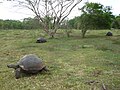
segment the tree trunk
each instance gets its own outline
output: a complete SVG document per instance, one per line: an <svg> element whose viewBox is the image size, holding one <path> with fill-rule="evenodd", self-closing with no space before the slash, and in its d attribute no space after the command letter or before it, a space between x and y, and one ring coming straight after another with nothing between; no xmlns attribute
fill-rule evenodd
<svg viewBox="0 0 120 90"><path fill-rule="evenodd" d="M53 24L53 27L49 26L49 24L44 24L44 30L47 34L48 36L49 34L50 38L55 38L55 35L58 29L59 24L58 26L58 24Z"/></svg>
<svg viewBox="0 0 120 90"><path fill-rule="evenodd" d="M82 38L85 38L85 35L87 31L88 30L84 29L82 31Z"/></svg>
<svg viewBox="0 0 120 90"><path fill-rule="evenodd" d="M70 33L67 33L67 37L69 38L70 37Z"/></svg>
<svg viewBox="0 0 120 90"><path fill-rule="evenodd" d="M55 35L58 29L59 24L58 26L58 24L53 26L55 27L51 30L53 31L50 31L50 34L51 38L55 38Z"/></svg>
<svg viewBox="0 0 120 90"><path fill-rule="evenodd" d="M70 33L71 33L73 32L69 31L66 30L67 37L69 38L70 37Z"/></svg>
<svg viewBox="0 0 120 90"><path fill-rule="evenodd" d="M54 35L52 35L51 38L54 38Z"/></svg>
<svg viewBox="0 0 120 90"><path fill-rule="evenodd" d="M51 39L52 37L52 39L56 37L55 36L57 30L53 29L52 31L49 31L49 35Z"/></svg>
<svg viewBox="0 0 120 90"><path fill-rule="evenodd" d="M52 40L55 36L53 35L56 35L52 32L50 32L49 35Z"/></svg>

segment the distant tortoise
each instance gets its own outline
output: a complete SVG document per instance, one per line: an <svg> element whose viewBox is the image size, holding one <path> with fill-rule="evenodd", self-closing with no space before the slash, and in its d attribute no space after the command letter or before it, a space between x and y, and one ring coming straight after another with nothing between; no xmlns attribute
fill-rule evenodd
<svg viewBox="0 0 120 90"><path fill-rule="evenodd" d="M113 36L112 32L108 32L107 31L106 36Z"/></svg>
<svg viewBox="0 0 120 90"><path fill-rule="evenodd" d="M19 60L20 61L16 63L18 64L11 64L6 66L9 68L14 68L15 70L15 75L16 79L20 78L22 72L25 73L29 73L34 74L44 70L44 71L48 71L48 70L44 64L43 64L42 60L35 55L31 54L27 55L24 56L24 57Z"/></svg>
<svg viewBox="0 0 120 90"><path fill-rule="evenodd" d="M36 43L44 43L48 41L45 39L45 38L41 37L37 39Z"/></svg>

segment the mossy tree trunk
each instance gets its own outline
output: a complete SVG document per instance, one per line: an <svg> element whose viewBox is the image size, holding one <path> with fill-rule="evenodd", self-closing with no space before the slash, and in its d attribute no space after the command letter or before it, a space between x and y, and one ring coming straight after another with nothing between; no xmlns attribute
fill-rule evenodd
<svg viewBox="0 0 120 90"><path fill-rule="evenodd" d="M81 30L82 34L82 38L85 38L85 35L87 31L86 29L83 29Z"/></svg>

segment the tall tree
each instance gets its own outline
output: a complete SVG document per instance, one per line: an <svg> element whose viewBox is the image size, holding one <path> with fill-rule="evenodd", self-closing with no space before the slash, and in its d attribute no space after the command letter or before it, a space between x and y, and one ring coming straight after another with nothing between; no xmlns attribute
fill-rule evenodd
<svg viewBox="0 0 120 90"><path fill-rule="evenodd" d="M35 14L39 21L40 20L42 23L43 28L44 26L44 31L49 35L52 37L54 37L55 34L59 27L59 26L62 22L71 12L75 6L79 4L82 0L14 0L18 2L19 6L28 8L30 10ZM51 24L48 24L49 23Z"/></svg>
<svg viewBox="0 0 120 90"><path fill-rule="evenodd" d="M114 16L113 16L111 11L111 7L109 6L104 7L102 4L96 3L91 3L93 2L89 3L87 2L83 7L81 10L82 12L82 14L80 18L80 27L82 30L82 37L85 37L85 34L89 28L89 30L92 29L109 29L111 28L111 24Z"/></svg>

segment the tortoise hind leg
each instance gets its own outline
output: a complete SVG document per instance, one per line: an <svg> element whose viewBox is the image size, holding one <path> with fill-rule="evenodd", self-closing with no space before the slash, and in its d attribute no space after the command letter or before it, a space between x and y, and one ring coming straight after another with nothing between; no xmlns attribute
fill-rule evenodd
<svg viewBox="0 0 120 90"><path fill-rule="evenodd" d="M15 69L15 78L18 79L20 78L21 74L21 70L22 69L19 68Z"/></svg>

